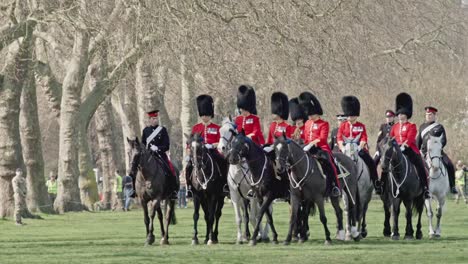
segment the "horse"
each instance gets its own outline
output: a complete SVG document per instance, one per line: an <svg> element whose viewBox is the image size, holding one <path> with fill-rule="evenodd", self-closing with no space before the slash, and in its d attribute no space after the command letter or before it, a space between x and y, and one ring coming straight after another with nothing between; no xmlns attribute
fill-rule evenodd
<svg viewBox="0 0 468 264"><path fill-rule="evenodd" d="M400 237L398 223L401 201L405 205L406 211L406 221L405 239L409 240L414 238L414 231L412 221L413 209L418 215L416 235L416 239L422 239L421 222L421 217L424 205L423 187L420 182L415 167L403 153L394 138L385 138L382 149L383 153L382 170L387 172L387 179L385 179L384 189L382 194L384 202L384 208L392 209L393 223L393 228L391 236L393 240L399 240ZM390 213L385 211L384 234L386 237L390 229Z"/></svg>
<svg viewBox="0 0 468 264"><path fill-rule="evenodd" d="M367 228L366 215L368 208L370 202L372 197L373 187L372 180L371 180L369 168L358 154L359 148L360 135L353 139L348 138L343 135L344 145L344 154L349 157L356 164L357 172L357 198L358 202L357 211L357 215L358 231L364 239L367 235ZM349 201L346 201L346 207L347 207ZM351 231L347 228L347 233Z"/></svg>
<svg viewBox="0 0 468 264"><path fill-rule="evenodd" d="M252 235L250 235L249 222L250 222L254 228L259 216L260 202L258 197L250 197L247 195L251 188L250 186L251 172L246 162L242 162L237 165L230 165L228 173L228 184L230 192L230 197L234 210L236 219L237 231L237 236L236 243L241 244L248 241ZM231 149L231 144L237 133L236 126L231 117L223 117L222 125L220 129L220 141L217 147L219 152L226 156L228 155ZM266 242L269 241L268 233L270 227L266 224L264 228L260 227L259 240ZM242 233L242 219L244 219L244 233Z"/></svg>
<svg viewBox="0 0 468 264"><path fill-rule="evenodd" d="M276 244L278 243L277 236L278 236L274 225L272 214L269 209L274 199L279 198L283 198L288 191L289 181L286 177L277 176L273 166L273 162L265 153L263 149L246 136L243 129L234 139L232 142L231 151L228 156L228 160L230 164L236 165L240 163L242 159L245 159L251 171L251 176L250 183L251 189L254 193L260 199L261 205L259 216L250 243L252 246L256 245L257 236L259 232L263 215L266 214L268 223L269 224L273 234L272 242Z"/></svg>
<svg viewBox="0 0 468 264"><path fill-rule="evenodd" d="M146 229L146 239L145 246L151 245L155 242L155 237L153 233L153 227L155 214L157 213L161 231L161 237L160 245L169 245L169 225L175 218L175 210L174 212L175 201L169 198L173 189L175 179L171 180L164 170L165 165L163 160L157 157L149 151L140 143L138 138L131 140L127 138L130 148L128 155L131 162L131 167L130 176L135 179L136 193L140 200L144 214L144 221ZM161 204L164 201L166 208L165 220L163 223L163 214Z"/></svg>
<svg viewBox="0 0 468 264"><path fill-rule="evenodd" d="M284 173L290 170L289 177L291 198L290 196L291 209L289 230L286 238L283 244L289 245L291 241L295 228L300 235L299 242L303 242L307 236L307 227L309 211L312 208L312 215L315 211L315 207L318 207L321 222L325 231L325 244L331 244L330 232L327 225L327 219L325 213L325 202L326 178L321 171L317 160L304 153L301 146L295 142L290 140L283 136L276 139L274 144L274 148L276 156L276 165L279 173ZM305 212L301 213L300 210L301 206Z"/></svg>
<svg viewBox="0 0 468 264"><path fill-rule="evenodd" d="M429 234L430 238L440 238L441 232L440 224L442 215L443 208L445 204L445 198L449 190L449 185L447 169L442 161L443 158L442 153L442 146L441 139L443 135L438 137L430 135L427 144L428 151L426 157L426 163L429 168L429 176L430 180L429 189L432 198L425 201L426 208L429 224ZM433 229L432 218L433 214L432 207L432 200L434 197L437 202L437 222L435 230Z"/></svg>
<svg viewBox="0 0 468 264"><path fill-rule="evenodd" d="M191 158L193 165L193 169L191 174L188 179L191 184L192 188L194 208L193 221L194 219L194 234L192 240L192 245L198 245L198 230L197 225L199 217L200 204L205 214L206 228L206 233L205 244L210 245L218 243L218 230L219 220L221 216L224 203L223 184L221 180L221 172L220 165L216 163L216 162L203 143L203 138L198 134L194 134L189 141L190 142Z"/></svg>

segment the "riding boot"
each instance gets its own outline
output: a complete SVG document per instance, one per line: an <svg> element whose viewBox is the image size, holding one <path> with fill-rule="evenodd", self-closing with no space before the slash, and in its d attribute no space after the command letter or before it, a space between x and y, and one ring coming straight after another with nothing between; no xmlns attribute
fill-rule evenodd
<svg viewBox="0 0 468 264"><path fill-rule="evenodd" d="M217 150L213 149L210 153L212 156L214 160L219 167L221 179L221 183L223 184L223 194L229 197L230 195L230 191L227 182L227 178L229 167L229 165L225 158L221 156Z"/></svg>
<svg viewBox="0 0 468 264"><path fill-rule="evenodd" d="M453 164L449 157L448 157L446 153L442 152L442 156L443 156L442 160L447 169L447 171L449 182L451 193L456 194L458 194L458 191L456 190L455 183L455 169Z"/></svg>
<svg viewBox="0 0 468 264"><path fill-rule="evenodd" d="M376 194L380 195L382 191L381 188L381 184L378 178L377 168L373 160L367 151L363 150L362 150L358 152L358 154L363 160L367 166L370 174L370 177L373 183L376 193Z"/></svg>
<svg viewBox="0 0 468 264"><path fill-rule="evenodd" d="M320 158L319 161L325 174L326 178L326 196L336 197L340 197L341 193L337 183L337 178L332 167L331 166L330 162L326 159Z"/></svg>
<svg viewBox="0 0 468 264"><path fill-rule="evenodd" d="M403 153L410 159L411 163L413 163L416 168L417 173L419 177L422 187L423 185L424 193L424 198L426 199L430 199L431 197L429 190L428 174L425 168L425 165L422 159L421 155L420 155L415 152L410 148L406 148Z"/></svg>

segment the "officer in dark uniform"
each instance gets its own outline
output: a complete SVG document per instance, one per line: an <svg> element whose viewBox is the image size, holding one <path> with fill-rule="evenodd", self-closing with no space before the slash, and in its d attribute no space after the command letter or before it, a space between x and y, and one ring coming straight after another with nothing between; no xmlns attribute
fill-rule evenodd
<svg viewBox="0 0 468 264"><path fill-rule="evenodd" d="M148 150L152 151L154 155L162 160L166 166L166 174L170 177L173 187L173 191L171 195L170 199L177 199L177 192L179 188L178 183L178 178L171 161L168 158L166 151L168 151L170 147L170 140L166 128L162 126L159 126L159 110L155 110L147 113L149 120L149 125L143 129L142 138L142 142Z"/></svg>
<svg viewBox="0 0 468 264"><path fill-rule="evenodd" d="M420 126L418 135L416 141L417 146L421 151L424 158L427 153L427 142L430 135L438 137L442 135L441 143L444 148L447 142L445 130L442 124L436 122L436 114L439 110L436 108L428 105L425 109L425 120L427 121ZM452 193L456 194L458 193L455 187L455 169L453 163L444 151L442 151L443 159L442 159L447 169L450 187Z"/></svg>
<svg viewBox="0 0 468 264"><path fill-rule="evenodd" d="M335 152L338 151L339 151L339 149L337 141L337 136L338 130L342 122L346 120L347 118L345 115L341 114L337 114L336 117L338 126L334 128L331 132L331 135L329 143L330 149Z"/></svg>
<svg viewBox="0 0 468 264"><path fill-rule="evenodd" d="M386 123L381 124L378 135L376 147L376 152L374 156L374 161L377 166L379 162L380 162L381 154L379 149L380 143L386 136L388 136L394 123L395 114L394 111L390 110L386 110L385 114L386 118Z"/></svg>

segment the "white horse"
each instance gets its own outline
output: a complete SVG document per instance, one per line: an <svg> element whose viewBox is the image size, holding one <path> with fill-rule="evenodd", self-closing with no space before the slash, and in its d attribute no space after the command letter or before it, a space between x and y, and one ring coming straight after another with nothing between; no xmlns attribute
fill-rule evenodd
<svg viewBox="0 0 468 264"><path fill-rule="evenodd" d="M427 149L426 162L429 168L429 175L430 181L429 188L432 198L425 201L426 209L429 222L429 234L430 238L439 238L441 234L441 229L440 225L443 208L445 204L445 198L449 190L449 184L447 170L443 162L441 137L430 136L427 142ZM437 222L435 230L433 229L432 218L433 214L432 209L432 201L433 199L437 201Z"/></svg>
<svg viewBox="0 0 468 264"><path fill-rule="evenodd" d="M247 163L245 161L237 165L230 165L228 173L228 184L230 192L231 201L233 205L235 213L237 228L237 244L241 244L248 241L250 235L249 228L249 221L254 230L260 211L260 202L258 198L254 197L248 197L248 194L251 189L251 184L250 180L252 177ZM236 126L232 121L231 117L224 117L220 131L221 138L217 149L226 156L229 152L231 143L237 133ZM258 240L265 241L269 240L268 236L269 226L267 223L263 229L261 225ZM245 222L245 231L244 236L242 233L242 218Z"/></svg>
<svg viewBox="0 0 468 264"><path fill-rule="evenodd" d="M358 144L360 140L360 135L353 139L349 139L343 136L344 142L344 154L352 159L356 165L357 171L357 192L356 197L358 197L357 201L358 205L357 214L357 225L358 231L364 239L367 235L367 230L366 215L369 203L372 197L373 185L371 180L369 168L358 154L360 149ZM350 225L349 216L346 227L346 240L350 240L350 236L352 232ZM347 196L342 196L345 204L345 211L348 211L349 203L350 202Z"/></svg>

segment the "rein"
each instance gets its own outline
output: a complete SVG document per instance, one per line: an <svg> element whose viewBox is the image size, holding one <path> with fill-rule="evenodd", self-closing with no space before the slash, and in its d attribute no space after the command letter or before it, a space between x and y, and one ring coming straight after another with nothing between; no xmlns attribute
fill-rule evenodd
<svg viewBox="0 0 468 264"><path fill-rule="evenodd" d="M292 165L288 166L289 169L291 169L295 166L301 161L302 161L305 157L307 161L307 165L306 170L303 177L298 181L294 178L293 173L289 173L290 184L293 189L297 189L302 187L303 183L305 182L309 175L310 165L310 160L305 153L303 153L301 158L296 162ZM290 148L290 146L288 143L288 152L292 154L292 152ZM310 171L313 172L313 171L314 170Z"/></svg>

